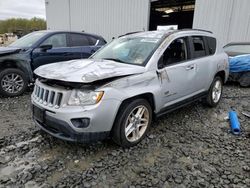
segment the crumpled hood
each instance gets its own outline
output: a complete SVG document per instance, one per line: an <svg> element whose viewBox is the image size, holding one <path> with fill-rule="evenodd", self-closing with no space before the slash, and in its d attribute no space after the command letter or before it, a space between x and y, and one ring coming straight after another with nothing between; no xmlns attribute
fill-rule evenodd
<svg viewBox="0 0 250 188"><path fill-rule="evenodd" d="M100 80L116 77L129 75L141 73L145 72L145 67L139 66L120 63L108 60L101 60L87 59L82 60L75 60L51 64L42 66L38 68L34 71L36 75L48 79L64 81L82 83L89 83Z"/></svg>
<svg viewBox="0 0 250 188"><path fill-rule="evenodd" d="M16 48L12 47L14 48L10 47L0 47L0 55L10 54L14 53L18 53L21 49L20 48Z"/></svg>

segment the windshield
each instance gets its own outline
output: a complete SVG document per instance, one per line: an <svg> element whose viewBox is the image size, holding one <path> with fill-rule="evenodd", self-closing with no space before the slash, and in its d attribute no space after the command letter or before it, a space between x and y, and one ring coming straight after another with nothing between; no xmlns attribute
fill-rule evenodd
<svg viewBox="0 0 250 188"><path fill-rule="evenodd" d="M119 62L128 64L143 65L150 56L154 50L158 45L158 43L160 39L150 38L137 37L135 38L119 38L115 40L106 46L91 57L91 58L96 59L102 59L113 60Z"/></svg>
<svg viewBox="0 0 250 188"><path fill-rule="evenodd" d="M11 44L8 46L13 47L20 47L18 48L31 47L33 45L47 33L45 32L33 32L35 33L31 33L22 37Z"/></svg>
<svg viewBox="0 0 250 188"><path fill-rule="evenodd" d="M240 54L238 55L243 54L250 54L250 44L237 44L233 45L229 45L224 47L225 52L229 53L229 54L231 53Z"/></svg>

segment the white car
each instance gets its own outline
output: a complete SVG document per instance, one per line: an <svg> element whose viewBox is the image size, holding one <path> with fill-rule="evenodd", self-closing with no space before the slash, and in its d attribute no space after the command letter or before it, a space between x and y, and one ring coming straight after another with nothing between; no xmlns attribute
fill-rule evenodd
<svg viewBox="0 0 250 188"><path fill-rule="evenodd" d="M88 59L63 62L42 66L34 71L38 77L32 97L34 121L41 129L58 138L70 141L87 142L102 139L111 136L115 142L124 147L129 147L138 144L145 136L151 124L153 117L157 117L197 100L204 99L208 105L215 107L219 102L222 95L222 88L228 77L229 72L228 57L217 43L215 37L210 32L195 30L179 30L175 31L159 31L141 32L120 37L104 47Z"/></svg>

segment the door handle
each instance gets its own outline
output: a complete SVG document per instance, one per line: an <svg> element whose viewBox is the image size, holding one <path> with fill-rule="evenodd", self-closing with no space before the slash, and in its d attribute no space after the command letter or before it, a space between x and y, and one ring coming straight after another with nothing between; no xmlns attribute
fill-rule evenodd
<svg viewBox="0 0 250 188"><path fill-rule="evenodd" d="M196 67L194 65L190 65L186 67L186 70L192 70Z"/></svg>

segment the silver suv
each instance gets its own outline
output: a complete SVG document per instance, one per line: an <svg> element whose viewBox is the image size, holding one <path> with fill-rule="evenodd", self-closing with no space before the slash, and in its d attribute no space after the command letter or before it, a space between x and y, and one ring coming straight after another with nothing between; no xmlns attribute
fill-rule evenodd
<svg viewBox="0 0 250 188"><path fill-rule="evenodd" d="M88 59L84 60L75 60L42 66L35 70L35 74L38 76L32 96L33 110L33 117L35 122L41 129L54 136L68 141L87 142L99 140L111 136L116 143L124 147L134 146L144 138L151 124L153 117L157 117L197 100L204 100L210 107L215 107L221 99L223 83L227 80L229 72L228 57L219 46L214 36L209 32L198 30L173 30L171 31L161 31L141 32L123 36L113 41L101 49Z"/></svg>

